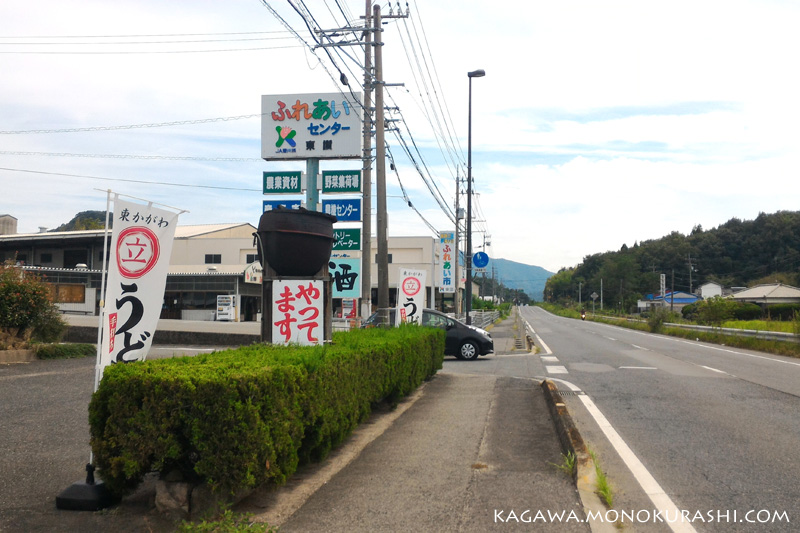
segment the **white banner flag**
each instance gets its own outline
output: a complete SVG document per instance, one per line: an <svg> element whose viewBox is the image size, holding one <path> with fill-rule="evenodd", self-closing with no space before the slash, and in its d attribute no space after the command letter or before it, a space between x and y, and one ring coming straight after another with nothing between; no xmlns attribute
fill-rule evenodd
<svg viewBox="0 0 800 533"><path fill-rule="evenodd" d="M110 248L107 287L102 320L102 337L100 361L100 377L104 368L110 364L144 360L150 348L161 311L173 240L178 219L178 213L121 200L117 197L114 201L114 218Z"/></svg>
<svg viewBox="0 0 800 533"><path fill-rule="evenodd" d="M400 267L399 276L396 318L395 321L397 325L404 322L421 324L423 311L425 304L425 295L426 271L422 270L413 270Z"/></svg>

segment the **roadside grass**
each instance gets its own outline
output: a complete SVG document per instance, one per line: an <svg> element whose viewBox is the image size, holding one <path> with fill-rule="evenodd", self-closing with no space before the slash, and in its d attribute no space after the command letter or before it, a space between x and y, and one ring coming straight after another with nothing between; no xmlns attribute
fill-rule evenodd
<svg viewBox="0 0 800 533"><path fill-rule="evenodd" d="M562 463L558 464L550 462L549 464L566 473L569 477L574 477L575 473L576 465L576 457L574 453L570 451L566 455L562 453L561 455L562 459Z"/></svg>
<svg viewBox="0 0 800 533"><path fill-rule="evenodd" d="M279 530L264 523L258 523L254 522L250 513L245 514L235 513L229 509L226 509L219 518L211 520L203 520L197 523L185 520L180 523L177 530L180 533L275 533Z"/></svg>
<svg viewBox="0 0 800 533"><path fill-rule="evenodd" d="M597 493L609 509L613 508L614 495L608 478L601 468L596 455L594 451L590 450L589 452L594 462L597 480L596 489Z"/></svg>

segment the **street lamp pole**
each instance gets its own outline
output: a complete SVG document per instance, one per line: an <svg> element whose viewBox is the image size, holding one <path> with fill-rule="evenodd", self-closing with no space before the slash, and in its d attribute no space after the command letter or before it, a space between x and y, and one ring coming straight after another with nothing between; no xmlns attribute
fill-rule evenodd
<svg viewBox="0 0 800 533"><path fill-rule="evenodd" d="M472 188L471 164L472 154L472 78L485 76L485 72L482 68L468 73L469 84L468 113L468 155L467 178L467 209L466 232L466 295L466 324L471 326L472 292Z"/></svg>

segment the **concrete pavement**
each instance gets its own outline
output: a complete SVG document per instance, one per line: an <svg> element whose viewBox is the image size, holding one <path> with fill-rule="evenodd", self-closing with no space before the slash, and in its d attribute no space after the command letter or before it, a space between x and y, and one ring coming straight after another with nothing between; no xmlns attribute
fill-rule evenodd
<svg viewBox="0 0 800 533"><path fill-rule="evenodd" d="M563 464L559 439L538 380L451 372L439 374L392 411L376 413L324 462L303 468L282 488L258 491L236 506L234 510L253 513L257 520L281 526L281 531L455 531L528 530L541 525L553 531L590 531L573 480L554 465ZM154 480L149 478L136 493L111 509L95 513L55 510L54 497L70 484L83 478L83 469L89 453L86 409L92 388L93 359L65 361L37 361L26 365L0 365L0 429L13 454L0 455L0 531L173 531L176 524L158 515L153 508ZM520 353L513 320L507 320L492 329L497 353L536 357Z"/></svg>

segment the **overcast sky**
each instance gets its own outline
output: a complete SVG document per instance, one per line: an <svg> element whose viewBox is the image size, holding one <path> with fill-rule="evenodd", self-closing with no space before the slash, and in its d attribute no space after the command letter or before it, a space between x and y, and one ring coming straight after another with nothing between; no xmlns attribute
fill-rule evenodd
<svg viewBox="0 0 800 533"><path fill-rule="evenodd" d="M456 170L466 168L468 71L485 69L486 77L473 79L473 163L476 227L490 234L489 255L555 270L580 263L584 256L677 232L688 233L698 224L708 230L734 217L753 220L759 213L799 209L800 81L796 68L800 37L800 3L788 1L511 1L507 2L411 0L411 18L387 21L383 37L385 80L405 87L390 87L386 105L399 106L424 167L452 209ZM261 161L260 117L232 118L260 114L260 95L337 92L339 76L323 50L310 51L259 1L97 1L3 0L0 4L0 211L17 217L20 233L55 227L83 210L105 210L107 189L187 210L181 224L248 222L257 226L261 208L261 172L304 168L304 164ZM391 133L386 135L408 198L434 228L447 231L452 225ZM388 175L390 235L433 235L419 215L407 207L394 174ZM357 25L365 7L364 0L305 0L305 5L322 28L341 27L344 19L337 2ZM310 31L288 2L269 2L288 25L311 44ZM357 63L342 55L335 59L355 87L363 81ZM360 168L360 161L323 161L322 169ZM104 129L100 127L176 123L163 127ZM443 125L430 113L430 102L442 111ZM361 61L360 49L352 46L345 51ZM483 243L483 232L474 234L475 245ZM426 77L411 69L419 61Z"/></svg>

